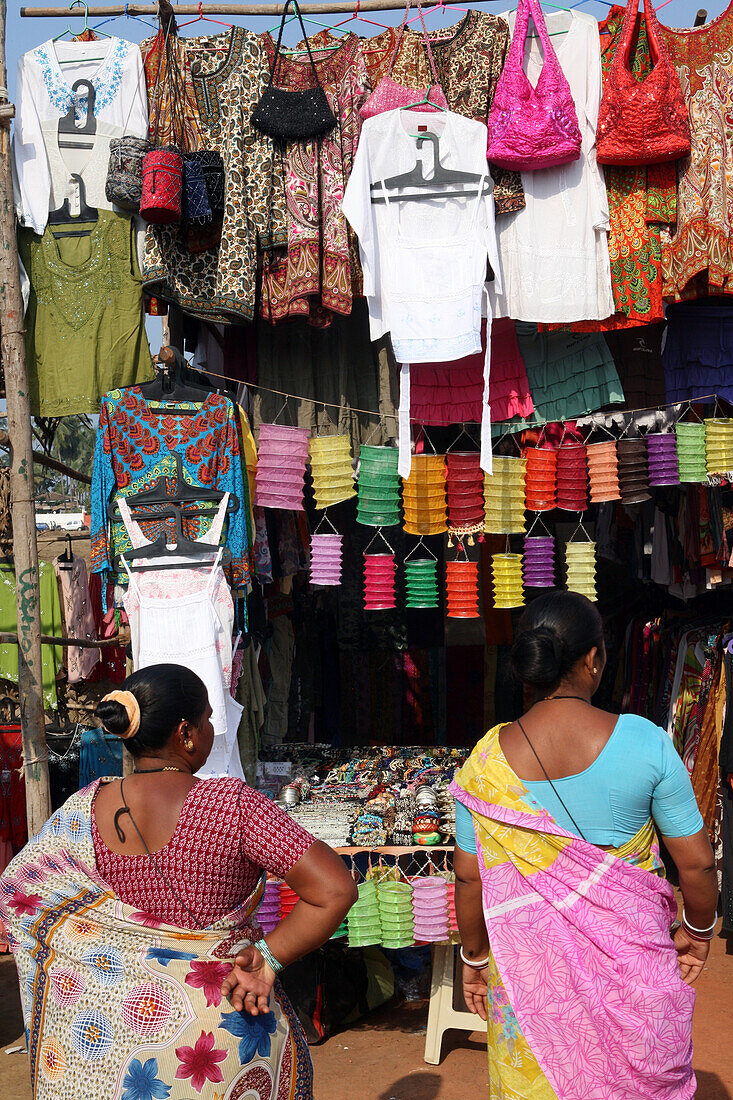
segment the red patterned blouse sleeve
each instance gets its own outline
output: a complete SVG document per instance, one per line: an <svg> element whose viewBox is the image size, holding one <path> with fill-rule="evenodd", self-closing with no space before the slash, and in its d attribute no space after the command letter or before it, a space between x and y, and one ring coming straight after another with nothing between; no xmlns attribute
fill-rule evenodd
<svg viewBox="0 0 733 1100"><path fill-rule="evenodd" d="M245 785L242 789L240 801L241 831L241 850L245 856L272 874L285 877L314 842L315 838L265 796Z"/></svg>

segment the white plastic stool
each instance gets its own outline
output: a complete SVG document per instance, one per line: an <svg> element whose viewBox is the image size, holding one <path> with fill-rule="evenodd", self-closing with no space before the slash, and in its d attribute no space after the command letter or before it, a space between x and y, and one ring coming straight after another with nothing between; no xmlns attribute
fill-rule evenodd
<svg viewBox="0 0 733 1100"><path fill-rule="evenodd" d="M440 1064L443 1035L446 1030L455 1029L467 1032L482 1032L487 1026L479 1017L465 1010L455 1010L454 1005L454 986L456 963L456 948L451 944L437 944L433 946L432 959L432 976L424 1061L433 1065Z"/></svg>

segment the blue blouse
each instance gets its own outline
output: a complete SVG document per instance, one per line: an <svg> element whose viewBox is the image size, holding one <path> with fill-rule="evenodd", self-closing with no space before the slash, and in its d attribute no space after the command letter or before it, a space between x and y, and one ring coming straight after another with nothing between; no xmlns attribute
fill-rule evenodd
<svg viewBox="0 0 733 1100"><path fill-rule="evenodd" d="M649 721L634 714L621 715L607 743L591 765L581 773L553 780L554 785L588 841L597 845L618 847L633 837L651 816L660 834L667 837L689 836L699 831L704 825L687 770L667 733ZM560 826L577 836L577 830L548 781L523 781L528 791L527 801L535 808L545 808ZM470 811L456 801L456 839L458 847L469 854L477 851L474 827Z"/></svg>

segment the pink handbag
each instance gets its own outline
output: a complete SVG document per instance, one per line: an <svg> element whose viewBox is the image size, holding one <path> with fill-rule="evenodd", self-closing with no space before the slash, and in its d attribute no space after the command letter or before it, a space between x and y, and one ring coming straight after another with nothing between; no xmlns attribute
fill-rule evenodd
<svg viewBox="0 0 733 1100"><path fill-rule="evenodd" d="M488 141L487 154L489 161L505 169L520 170L535 170L564 164L579 159L581 151L581 135L571 90L553 49L538 0L519 0L511 46L498 82L488 121ZM543 47L544 62L536 87L532 86L523 68L523 60L530 13Z"/></svg>
<svg viewBox="0 0 733 1100"><path fill-rule="evenodd" d="M422 39L426 50L434 81L429 88L410 88L400 84L392 79L391 75L399 50L412 0L407 0L403 21L398 31L393 51L390 59L386 76L380 80L377 86L359 110L362 118L369 118L389 110L405 107L426 98L428 102L422 105L422 110L438 109L448 110L448 104L440 83L424 21L421 0L417 0L417 4L423 31Z"/></svg>

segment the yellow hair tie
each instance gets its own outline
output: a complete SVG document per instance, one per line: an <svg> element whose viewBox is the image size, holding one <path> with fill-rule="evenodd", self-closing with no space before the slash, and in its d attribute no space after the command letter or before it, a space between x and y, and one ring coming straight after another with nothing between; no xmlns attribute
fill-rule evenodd
<svg viewBox="0 0 733 1100"><path fill-rule="evenodd" d="M102 702L107 701L116 701L122 704L125 709L128 719L128 725L126 730L118 736L125 740L135 736L140 727L141 715L140 707L136 698L132 692L123 690L114 690L103 697Z"/></svg>

